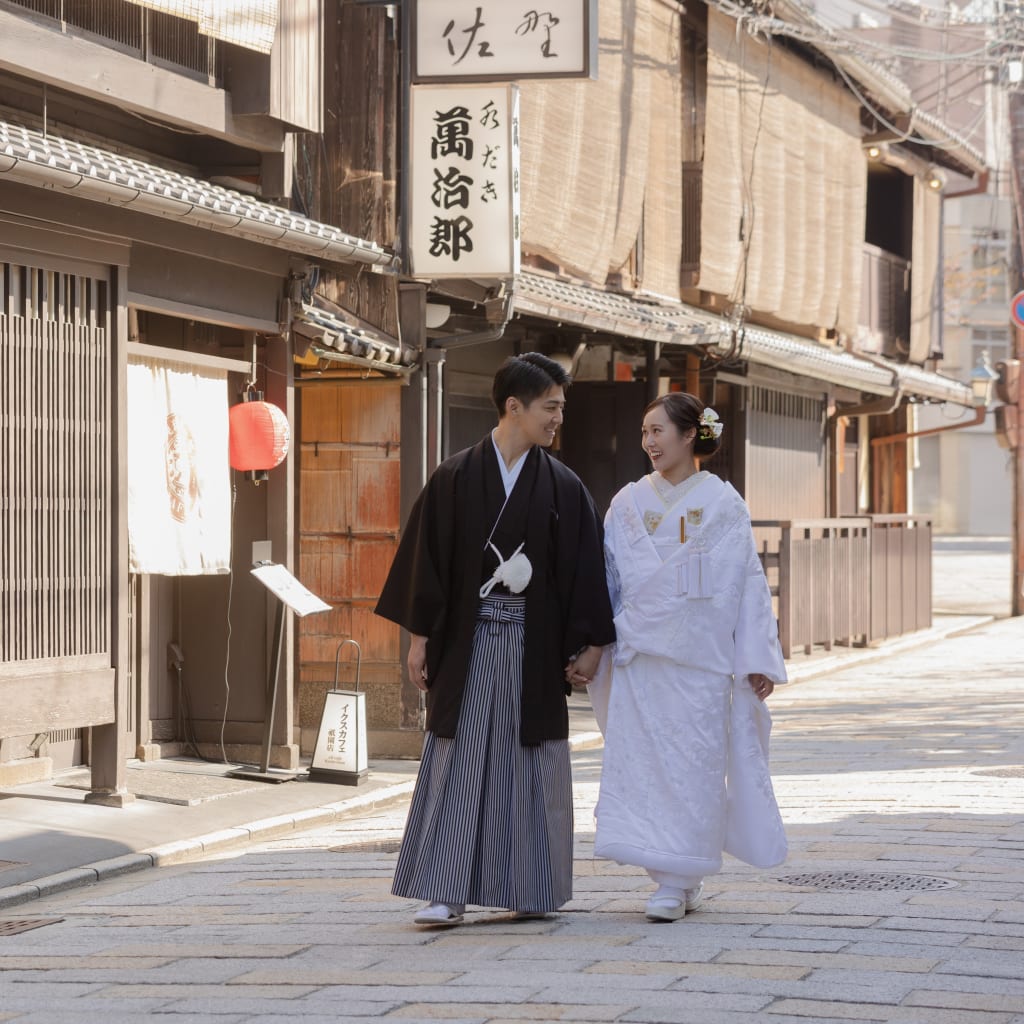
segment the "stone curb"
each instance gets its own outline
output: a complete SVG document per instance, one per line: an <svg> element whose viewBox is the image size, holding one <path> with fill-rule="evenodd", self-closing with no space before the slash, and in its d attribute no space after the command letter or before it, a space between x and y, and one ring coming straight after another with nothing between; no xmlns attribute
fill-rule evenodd
<svg viewBox="0 0 1024 1024"><path fill-rule="evenodd" d="M224 850L295 831L329 824L347 815L399 800L411 794L415 780L408 780L319 807L271 817L187 839L166 843L132 854L127 854L16 885L0 889L0 910L26 903L39 898L106 879L156 866L164 866L186 862L207 853Z"/></svg>
<svg viewBox="0 0 1024 1024"><path fill-rule="evenodd" d="M899 637L874 648L844 649L842 653L827 655L807 664L790 664L787 668L790 684L802 682L828 673L841 671L886 659L929 644L939 642L971 631L996 621L996 616L986 615L958 617L959 621L945 626L935 626Z"/></svg>

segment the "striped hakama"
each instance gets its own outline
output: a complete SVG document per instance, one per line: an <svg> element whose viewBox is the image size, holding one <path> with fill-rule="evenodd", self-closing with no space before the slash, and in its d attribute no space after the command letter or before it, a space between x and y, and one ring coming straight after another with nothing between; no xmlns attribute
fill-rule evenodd
<svg viewBox="0 0 1024 1024"><path fill-rule="evenodd" d="M568 740L545 741L537 746L522 746L519 742L526 598L492 594L480 602L472 653L455 739L427 734L392 890L395 895L431 901L542 912L554 911L572 896L572 794Z"/></svg>

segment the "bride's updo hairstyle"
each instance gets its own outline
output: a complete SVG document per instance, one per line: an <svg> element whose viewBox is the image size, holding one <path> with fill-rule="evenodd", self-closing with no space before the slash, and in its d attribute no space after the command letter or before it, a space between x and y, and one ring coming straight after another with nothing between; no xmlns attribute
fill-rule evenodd
<svg viewBox="0 0 1024 1024"><path fill-rule="evenodd" d="M653 409L661 407L680 433L684 434L692 429L696 431L693 448L694 458L705 459L715 454L720 446L720 438L711 430L701 423L701 418L704 412L704 405L696 396L685 392L671 392L655 399L644 409L644 415Z"/></svg>

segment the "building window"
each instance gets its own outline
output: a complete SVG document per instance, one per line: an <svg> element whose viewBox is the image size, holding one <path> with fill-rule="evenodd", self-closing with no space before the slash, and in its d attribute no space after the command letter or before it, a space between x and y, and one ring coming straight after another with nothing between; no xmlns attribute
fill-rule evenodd
<svg viewBox="0 0 1024 1024"><path fill-rule="evenodd" d="M198 22L144 7L136 0L6 0L10 4L24 10L44 23L56 23L62 32L84 38L192 78L217 85L220 73L220 48L216 41L200 33Z"/></svg>
<svg viewBox="0 0 1024 1024"><path fill-rule="evenodd" d="M1007 232L986 228L972 230L970 256L970 279L971 283L969 299L976 303L994 303L1005 302L1008 298L1008 287L1009 253Z"/></svg>
<svg viewBox="0 0 1024 1024"><path fill-rule="evenodd" d="M969 365L965 369L968 375L986 352L993 368L998 362L1008 360L1010 353L1009 329L1000 327L990 328L971 328L971 356Z"/></svg>

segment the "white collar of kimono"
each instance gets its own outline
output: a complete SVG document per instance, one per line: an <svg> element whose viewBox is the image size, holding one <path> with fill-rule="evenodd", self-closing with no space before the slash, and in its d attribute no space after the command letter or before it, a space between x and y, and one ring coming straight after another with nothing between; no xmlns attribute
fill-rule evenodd
<svg viewBox="0 0 1024 1024"><path fill-rule="evenodd" d="M529 449L518 457L510 468L506 467L505 461L495 439L494 431L492 431L491 438L497 458L499 469L501 475L506 497L510 495L517 481L525 462L525 457Z"/></svg>
<svg viewBox="0 0 1024 1024"><path fill-rule="evenodd" d="M525 541L520 544L509 558L505 559L500 551L492 542L494 532L525 462L526 451L516 460L511 468L507 468L502 454L492 432L491 436L503 482L506 498L484 547L491 548L498 560L498 565L491 577L480 589L479 594L480 598L487 598L498 583L504 584L512 594L520 594L526 589L532 577L532 565L524 551Z"/></svg>
<svg viewBox="0 0 1024 1024"><path fill-rule="evenodd" d="M671 508L687 494L710 476L709 471L701 470L688 477L677 484L672 484L656 471L647 476L652 488L667 508Z"/></svg>

